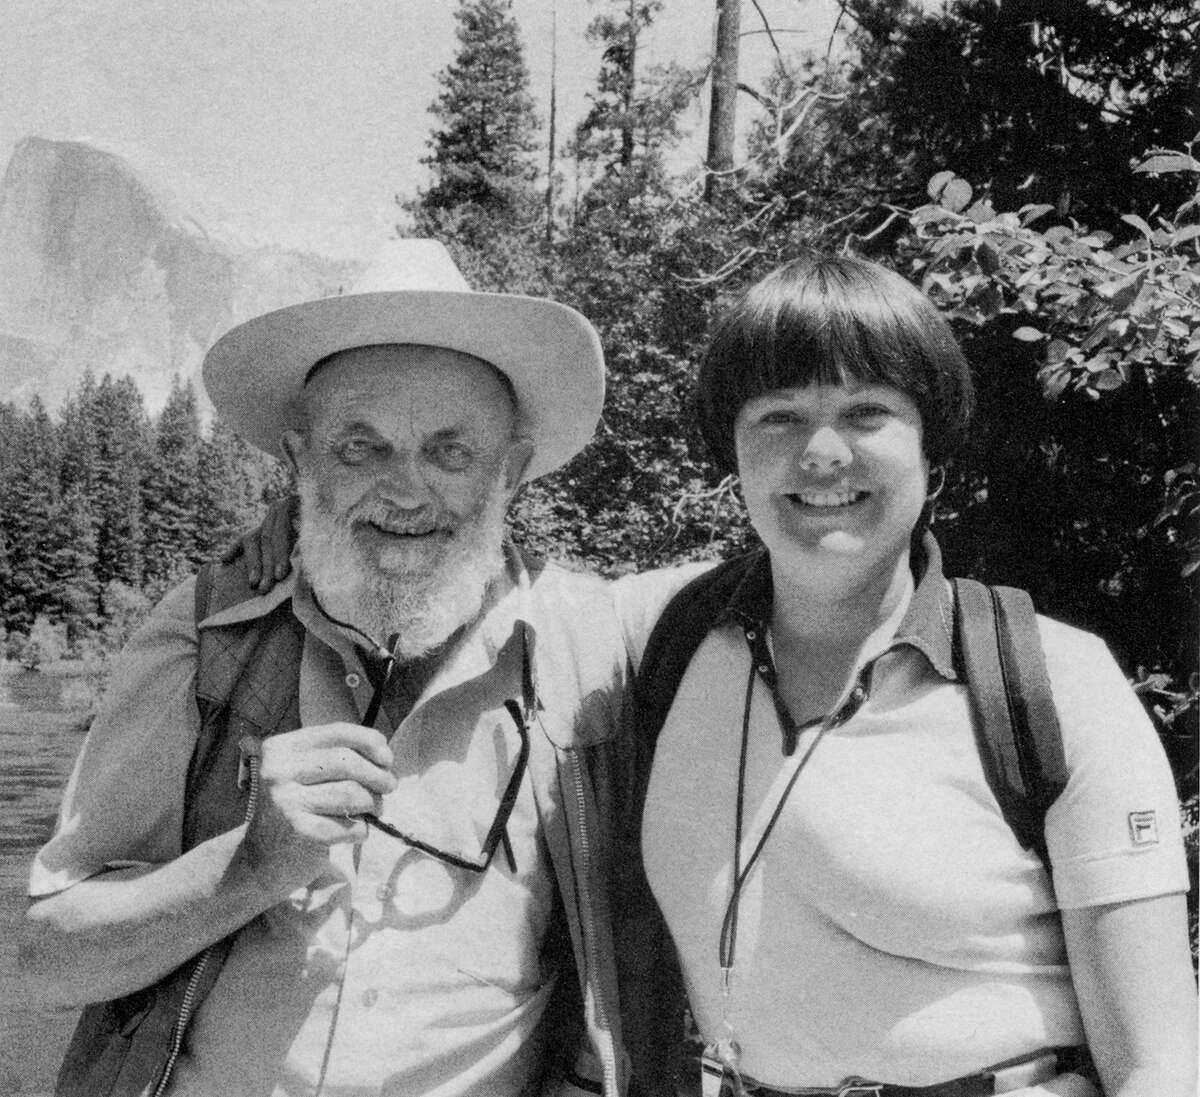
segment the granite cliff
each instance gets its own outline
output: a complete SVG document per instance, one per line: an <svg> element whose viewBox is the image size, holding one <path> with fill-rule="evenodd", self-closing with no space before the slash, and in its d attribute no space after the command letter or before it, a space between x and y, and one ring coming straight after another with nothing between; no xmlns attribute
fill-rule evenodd
<svg viewBox="0 0 1200 1097"><path fill-rule="evenodd" d="M172 182L162 168L88 141L54 141L28 136L16 146L0 186L0 398L23 403L36 393L52 409L58 406L88 365L97 374L129 375L137 382L151 411L159 409L175 376L196 378L204 349L233 324L269 309L338 292L358 273L354 264L264 244L241 234L193 192Z"/></svg>

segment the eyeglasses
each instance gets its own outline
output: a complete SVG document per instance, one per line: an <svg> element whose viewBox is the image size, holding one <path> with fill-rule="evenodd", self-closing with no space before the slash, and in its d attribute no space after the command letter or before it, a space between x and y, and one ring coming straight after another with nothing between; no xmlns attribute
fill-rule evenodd
<svg viewBox="0 0 1200 1097"><path fill-rule="evenodd" d="M515 700L507 699L503 705L515 723L520 739L520 745L516 762L499 803L495 817L484 839L480 854L476 858L448 852L390 825L369 812L360 816L367 824L429 856L456 867L479 873L487 871L498 847L503 847L509 870L516 873L515 856L506 830L526 768L529 751L529 732L522 708ZM392 633L386 645L380 645L355 625L334 617L322 606L314 590L312 597L318 611L336 625L355 633L371 645L371 655L383 662L383 670L374 686L373 695L361 722L368 727L374 727L388 685L397 664L398 634ZM528 706L532 705L532 688L527 637L522 633L523 682Z"/></svg>
<svg viewBox="0 0 1200 1097"><path fill-rule="evenodd" d="M507 824L513 810L527 764L529 749L529 732L522 709L515 700L508 699L503 704L516 726L520 740L520 746L515 764L500 800L497 811L484 839L480 853L475 857L448 852L388 824L373 814L359 816L370 826L440 861L465 870L481 873L487 870L498 848L503 848L510 871L516 872L515 858L507 831ZM386 684L386 677L378 687L367 715L371 724L378 709L377 702Z"/></svg>

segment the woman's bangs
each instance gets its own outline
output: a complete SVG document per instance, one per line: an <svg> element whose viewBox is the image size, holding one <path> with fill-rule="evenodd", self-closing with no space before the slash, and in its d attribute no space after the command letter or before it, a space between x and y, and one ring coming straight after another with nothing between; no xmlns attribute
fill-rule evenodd
<svg viewBox="0 0 1200 1097"><path fill-rule="evenodd" d="M772 338L765 340L750 357L760 392L813 385L832 386L883 384L904 388L910 382L908 365L889 333L880 333L856 317L837 313L816 319L793 314L780 317Z"/></svg>

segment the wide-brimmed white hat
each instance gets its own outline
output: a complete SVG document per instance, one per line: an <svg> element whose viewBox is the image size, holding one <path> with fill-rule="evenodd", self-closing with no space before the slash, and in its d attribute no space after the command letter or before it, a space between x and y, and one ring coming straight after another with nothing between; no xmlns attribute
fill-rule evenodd
<svg viewBox="0 0 1200 1097"><path fill-rule="evenodd" d="M332 353L356 347L386 344L420 344L460 351L490 363L510 380L517 399L520 430L535 446L524 480L547 474L565 463L588 443L600 417L604 394L604 363L598 335L589 322L577 311L548 299L472 291L441 242L425 239L392 240L348 293L285 307L244 322L221 337L206 354L202 371L204 384L218 414L240 437L273 456L282 457L281 436L296 424L300 393L313 366Z"/></svg>

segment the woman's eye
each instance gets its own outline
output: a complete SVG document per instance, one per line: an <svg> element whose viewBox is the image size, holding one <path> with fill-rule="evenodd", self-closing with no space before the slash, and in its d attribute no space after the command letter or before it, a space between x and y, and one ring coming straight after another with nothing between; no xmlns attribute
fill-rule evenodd
<svg viewBox="0 0 1200 1097"><path fill-rule="evenodd" d="M870 404L857 406L849 410L848 417L852 422L868 424L878 422L891 414L890 409L883 405Z"/></svg>
<svg viewBox="0 0 1200 1097"><path fill-rule="evenodd" d="M799 417L794 412L786 410L775 410L767 412L760 417L760 422L767 425L782 425L797 422Z"/></svg>

